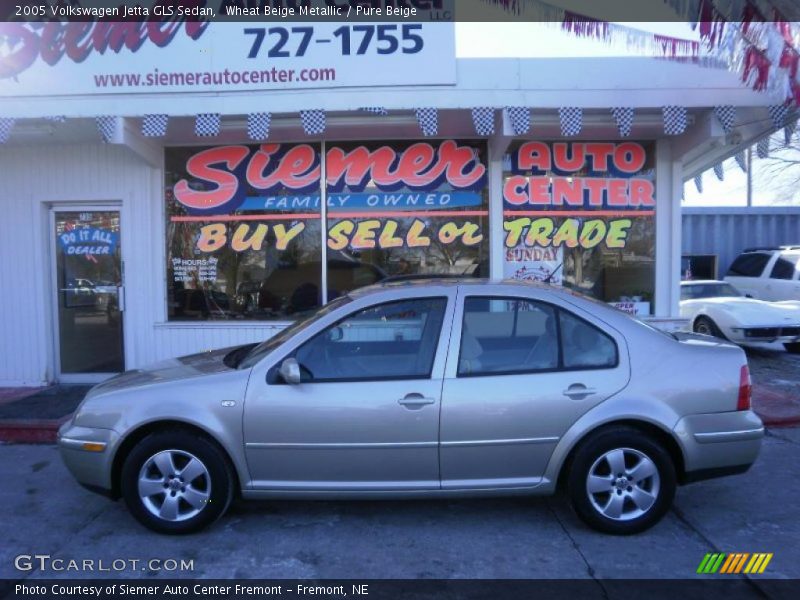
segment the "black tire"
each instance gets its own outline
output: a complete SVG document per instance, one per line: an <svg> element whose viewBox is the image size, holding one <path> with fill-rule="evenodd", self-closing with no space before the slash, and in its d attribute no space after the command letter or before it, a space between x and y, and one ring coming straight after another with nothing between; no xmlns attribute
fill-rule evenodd
<svg viewBox="0 0 800 600"><path fill-rule="evenodd" d="M712 319L704 316L700 316L695 321L693 327L693 332L708 335L723 339L727 339L725 336Z"/></svg>
<svg viewBox="0 0 800 600"><path fill-rule="evenodd" d="M207 526L224 514L233 499L234 479L232 468L225 454L215 443L203 436L185 430L168 430L151 434L137 443L126 458L121 473L121 488L122 496L130 512L140 523L159 533L176 534L193 533ZM190 481L177 480L192 459L197 459L205 471ZM140 477L143 473L149 486L165 485L165 492L156 491L146 499L140 496L139 485ZM169 456L175 477L164 477L153 458ZM167 494L177 500L169 499L171 504L175 504L175 519L162 518L152 511L164 508L164 503L168 501ZM169 487L174 483L177 488ZM199 469L194 462L195 470Z"/></svg>
<svg viewBox="0 0 800 600"><path fill-rule="evenodd" d="M800 354L800 342L795 342L793 343L783 343L784 347L787 352L793 354Z"/></svg>
<svg viewBox="0 0 800 600"><path fill-rule="evenodd" d="M626 427L616 427L596 432L580 443L572 459L567 477L567 491L574 510L587 525L599 531L615 535L629 535L645 531L661 520L671 506L676 491L676 476L674 464L668 452L650 437L638 430ZM626 467L622 479L612 472L605 475L604 467L611 471L611 462L604 458L607 454L622 450ZM632 480L624 483L623 479L640 464L646 467L654 466L657 478L651 476L641 481ZM597 478L592 481L605 484L604 479L608 476L608 491L589 492L589 473L594 473ZM614 500L616 506L623 506L619 518L613 518L603 513L603 508L609 508L615 495L621 500ZM644 510L634 499L641 503L643 498L652 504ZM651 463L634 462L640 455L646 457ZM652 503L647 497L654 497Z"/></svg>

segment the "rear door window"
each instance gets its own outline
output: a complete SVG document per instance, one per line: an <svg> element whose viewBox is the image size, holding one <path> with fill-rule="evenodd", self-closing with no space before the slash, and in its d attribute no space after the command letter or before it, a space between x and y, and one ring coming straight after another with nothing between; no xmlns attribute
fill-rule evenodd
<svg viewBox="0 0 800 600"><path fill-rule="evenodd" d="M762 253L747 253L739 256L731 265L727 273L728 276L751 277L760 277L770 259L770 255Z"/></svg>
<svg viewBox="0 0 800 600"><path fill-rule="evenodd" d="M779 256L770 274L770 278L786 280L793 280L798 270L798 260L800 260L800 254L785 254L780 256Z"/></svg>

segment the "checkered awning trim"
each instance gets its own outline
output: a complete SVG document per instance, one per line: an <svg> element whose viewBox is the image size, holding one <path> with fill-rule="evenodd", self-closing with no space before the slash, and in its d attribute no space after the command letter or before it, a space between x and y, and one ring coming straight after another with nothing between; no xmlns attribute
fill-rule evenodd
<svg viewBox="0 0 800 600"><path fill-rule="evenodd" d="M167 128L169 117L165 114L149 114L144 116L142 123L142 127L141 131L143 136L148 137L162 137L166 135Z"/></svg>
<svg viewBox="0 0 800 600"><path fill-rule="evenodd" d="M215 137L220 133L221 117L220 113L201 113L196 116L195 127L195 134L199 137Z"/></svg>
<svg viewBox="0 0 800 600"><path fill-rule="evenodd" d="M388 110L383 107L362 107L358 110L365 112L376 115L383 116L388 115Z"/></svg>
<svg viewBox="0 0 800 600"><path fill-rule="evenodd" d="M634 115L634 109L631 107L616 107L611 109L612 115L617 125L620 137L627 137L631 134Z"/></svg>
<svg viewBox="0 0 800 600"><path fill-rule="evenodd" d="M471 112L473 122L476 133L481 136L488 136L493 134L495 130L494 116L495 108L487 107L474 107Z"/></svg>
<svg viewBox="0 0 800 600"><path fill-rule="evenodd" d="M766 158L769 156L770 146L770 137L768 136L758 141L756 148L757 158Z"/></svg>
<svg viewBox="0 0 800 600"><path fill-rule="evenodd" d="M724 106L718 106L714 107L714 113L726 134L732 131L736 115L736 109L734 106L726 105Z"/></svg>
<svg viewBox="0 0 800 600"><path fill-rule="evenodd" d="M666 135L680 135L686 130L688 119L687 108L679 106L663 106L662 111L664 126L664 131Z"/></svg>
<svg viewBox="0 0 800 600"><path fill-rule="evenodd" d="M779 128L784 126L789 110L789 106L785 104L783 105L773 105L768 107L768 111L771 118L773 122L774 128Z"/></svg>
<svg viewBox="0 0 800 600"><path fill-rule="evenodd" d="M304 110L300 112L301 119L304 131L306 135L320 135L324 133L326 129L326 118L325 111L320 109L316 109L312 110Z"/></svg>
<svg viewBox="0 0 800 600"><path fill-rule="evenodd" d="M0 143L6 143L10 137L10 135L15 123L15 118L0 118Z"/></svg>
<svg viewBox="0 0 800 600"><path fill-rule="evenodd" d="M428 136L434 136L438 134L438 112L436 108L419 108L414 111L423 135Z"/></svg>
<svg viewBox="0 0 800 600"><path fill-rule="evenodd" d="M743 172L747 173L747 162L746 155L744 151L739 151L741 152L736 153L734 157L737 164Z"/></svg>
<svg viewBox="0 0 800 600"><path fill-rule="evenodd" d="M694 177L694 182L698 193L702 193L703 189L702 172Z"/></svg>
<svg viewBox="0 0 800 600"><path fill-rule="evenodd" d="M715 174L719 181L724 181L724 167L722 162L718 162L720 163L715 164L713 168L713 170Z"/></svg>
<svg viewBox="0 0 800 600"><path fill-rule="evenodd" d="M562 136L574 136L579 135L582 129L582 108L576 107L561 107L559 109L560 127Z"/></svg>
<svg viewBox="0 0 800 600"><path fill-rule="evenodd" d="M270 126L271 122L271 113L268 112L248 113L248 137L252 140L258 141L265 140L269 137Z"/></svg>
<svg viewBox="0 0 800 600"><path fill-rule="evenodd" d="M506 111L511 122L512 128L516 135L524 135L528 133L531 127L531 112L529 108L525 107L506 107Z"/></svg>
<svg viewBox="0 0 800 600"><path fill-rule="evenodd" d="M104 142L108 143L113 139L116 129L117 118L113 116L96 116L96 126Z"/></svg>

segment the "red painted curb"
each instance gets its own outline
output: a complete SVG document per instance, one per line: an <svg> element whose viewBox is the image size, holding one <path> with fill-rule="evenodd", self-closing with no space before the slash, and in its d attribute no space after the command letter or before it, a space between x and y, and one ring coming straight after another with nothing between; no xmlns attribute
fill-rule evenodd
<svg viewBox="0 0 800 600"><path fill-rule="evenodd" d="M0 420L0 442L10 443L47 444L56 442L57 438L57 432L61 425L69 419L72 415L68 415L58 420L32 419Z"/></svg>

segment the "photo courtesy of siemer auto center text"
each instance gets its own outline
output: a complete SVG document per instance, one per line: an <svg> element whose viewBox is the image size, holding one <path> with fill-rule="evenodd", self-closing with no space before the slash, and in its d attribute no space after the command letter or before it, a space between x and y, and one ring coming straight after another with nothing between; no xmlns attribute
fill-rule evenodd
<svg viewBox="0 0 800 600"><path fill-rule="evenodd" d="M465 600L794 599L800 595L800 24L797 0L0 0L0 548L0 600Z"/></svg>

